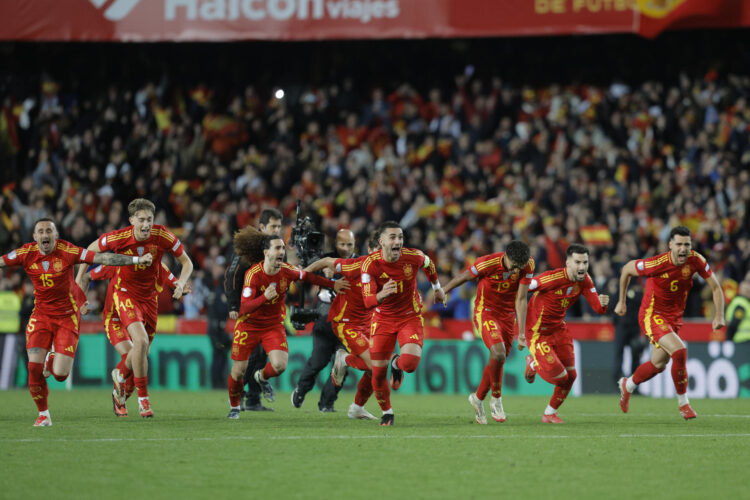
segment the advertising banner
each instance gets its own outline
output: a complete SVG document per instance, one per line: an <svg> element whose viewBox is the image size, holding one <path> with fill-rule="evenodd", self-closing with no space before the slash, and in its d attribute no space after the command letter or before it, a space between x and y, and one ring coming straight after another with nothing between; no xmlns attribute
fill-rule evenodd
<svg viewBox="0 0 750 500"><path fill-rule="evenodd" d="M256 40L396 39L442 37L481 37L606 33L637 33L651 38L667 28L734 27L750 25L750 0L399 0L19 0L3 0L0 4L0 40L55 41L207 41Z"/></svg>
<svg viewBox="0 0 750 500"><path fill-rule="evenodd" d="M481 341L463 341L440 340L425 343L422 359L416 372L406 375L399 393L432 393L467 394L476 389L489 353ZM727 398L750 397L750 343L715 342L690 342L688 348L689 398ZM181 390L201 390L210 388L209 374L212 352L207 336L185 335L164 335L156 337L149 356L149 387L156 389ZM62 389L71 387L106 388L111 386L110 372L120 359L103 335L82 335L70 382L47 381L52 389ZM572 394L614 393L616 389L613 366L614 352L612 342L574 341L578 376ZM551 395L551 386L538 377L532 385L524 381L524 358L528 351L518 351L515 346L505 365L503 395ZM312 348L312 339L308 337L289 337L290 356L287 370L272 382L277 390L288 392L292 390ZM640 386L640 393L654 397L675 397L669 365L665 372ZM15 387L26 386L26 369L22 362L15 365ZM344 389L354 391L360 374L350 368ZM327 369L319 374L317 383L319 390L331 372ZM630 366L629 352L625 352L624 366ZM3 355L3 365L10 358Z"/></svg>

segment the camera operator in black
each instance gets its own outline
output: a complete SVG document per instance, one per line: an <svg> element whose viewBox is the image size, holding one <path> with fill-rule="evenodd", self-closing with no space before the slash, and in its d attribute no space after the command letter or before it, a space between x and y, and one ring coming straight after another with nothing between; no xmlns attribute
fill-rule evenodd
<svg viewBox="0 0 750 500"><path fill-rule="evenodd" d="M212 344L213 352L210 371L211 375L211 384L213 389L226 389L226 382L228 374L228 354L232 345L232 335L226 331L226 324L229 313L227 300L221 279L224 272L222 263L216 262L211 265L210 274L205 280L206 286L209 291L206 301L208 324L208 334Z"/></svg>
<svg viewBox="0 0 750 500"><path fill-rule="evenodd" d="M313 340L312 353L301 372L297 385L292 394L292 403L295 408L300 408L303 403L305 396L314 386L316 378L320 371L328 365L337 350L344 347L332 330L331 325L327 320L328 313L332 297L327 302L320 300L318 310L320 314L314 325L312 332ZM340 229L336 236L335 250L323 256L337 258L354 258L355 239L352 231L347 229ZM318 405L320 412L334 412L334 403L342 387L336 388L330 377L327 377ZM329 293L327 290L322 293Z"/></svg>
<svg viewBox="0 0 750 500"><path fill-rule="evenodd" d="M247 385L247 389L242 399L242 410L249 411L273 411L273 409L263 405L260 400L261 388L251 375L257 370L262 370L268 361L267 355L260 344L250 355L250 357L247 370L244 379ZM226 273L224 286L229 306L229 320L236 320L239 315L241 296L245 275L248 267L238 255L232 253ZM264 233L277 236L281 235L283 215L278 210L269 208L262 211L260 216L258 229ZM268 401L272 401L276 398L273 389L269 383L263 395Z"/></svg>

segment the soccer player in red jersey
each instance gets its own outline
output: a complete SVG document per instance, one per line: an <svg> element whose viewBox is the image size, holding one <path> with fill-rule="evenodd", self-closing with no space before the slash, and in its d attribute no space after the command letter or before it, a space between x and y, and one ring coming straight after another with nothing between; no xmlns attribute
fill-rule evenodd
<svg viewBox="0 0 750 500"><path fill-rule="evenodd" d="M147 388L148 360L147 356L151 339L156 329L159 287L158 278L161 266L136 266L132 269L118 268L112 295L122 327L126 329L133 343L132 349L124 355L112 373L114 387L120 396L119 404L125 404L125 382L132 372L138 396L141 417L153 417L154 413L151 407ZM182 296L193 266L179 239L165 227L154 223L155 205L146 199L135 199L128 204L129 219L131 226L102 235L87 248L92 251L116 250L127 255L137 255L152 254L154 261L160 263L164 254L168 252L174 255L182 266L179 279L175 285L173 296L176 300ZM78 273L77 281L82 284L86 270L83 266Z"/></svg>
<svg viewBox="0 0 750 500"><path fill-rule="evenodd" d="M372 364L369 350L372 310L365 307L362 294L361 269L368 255L343 260L329 257L318 260L305 269L309 272L316 272L326 267L341 275L349 282L352 289L350 292L336 295L331 305L327 319L331 323L333 331L346 349L339 349L335 355L331 378L336 387L341 387L347 366L364 371L359 381L354 400L348 411L348 417L354 419L377 420L364 407L372 393ZM368 241L368 254L379 250L378 233L374 231Z"/></svg>
<svg viewBox="0 0 750 500"><path fill-rule="evenodd" d="M246 271L238 320L235 327L231 355L233 362L227 383L231 408L227 418L239 419L244 375L250 355L260 342L268 355L269 361L263 369L255 372L252 376L262 388L269 383L268 379L279 375L286 369L288 358L288 347L283 323L286 312L285 295L292 282L302 280L312 284L331 288L338 292L349 287L345 280L332 281L284 263L285 245L280 236L265 234L250 226L238 232L234 239L235 253L253 265Z"/></svg>
<svg viewBox="0 0 750 500"><path fill-rule="evenodd" d="M372 363L373 390L383 413L380 425L393 426L394 415L390 400L390 391L386 380L387 366L391 366L391 386L395 391L401 386L404 371L411 373L416 370L421 356L424 333L421 311L422 306L416 284L418 270L422 268L432 285L436 302L443 302L445 296L439 281L435 266L431 259L418 250L403 247L404 239L403 229L396 222L388 221L381 224L378 230L381 250L368 256L361 268L362 291L365 307L376 308L371 321L370 352ZM395 354L391 357L398 340L401 355Z"/></svg>
<svg viewBox="0 0 750 500"><path fill-rule="evenodd" d="M127 331L123 329L114 303L115 279L117 273L115 267L99 265L86 272L83 283L79 283L82 289L88 288L88 279L99 280L109 280L105 301L102 311L102 316L104 323L105 331L108 340L121 357L128 354L133 347L133 343ZM158 279L158 293L160 293L165 285L173 289L176 285L177 279L162 261ZM122 397L117 388L114 387L112 397L114 414L119 417L128 417L127 406L120 403ZM126 401L135 389L134 377L132 371L124 383L124 397ZM87 301L81 308L81 313L86 314L88 305ZM190 283L187 283L184 294L190 293ZM153 331L149 336L149 342L153 341Z"/></svg>
<svg viewBox="0 0 750 500"><path fill-rule="evenodd" d="M130 265L149 266L153 260L151 254L135 257L108 253L96 254L60 239L54 221L48 218L41 218L34 224L33 243L28 243L2 257L0 267L21 265L34 284L35 305L26 330L26 344L28 355L29 388L31 395L39 410L34 426L52 426L48 406L48 388L45 378L51 374L59 381L65 380L71 370L79 338L80 313L79 305L84 299L82 291L74 281L73 266L78 263L101 264L116 266Z"/></svg>
<svg viewBox="0 0 750 500"><path fill-rule="evenodd" d="M502 404L502 382L503 368L506 358L510 351L515 334L514 328L517 324L521 332L525 327L528 287L533 276L535 265L528 246L524 242L513 240L507 246L505 251L480 257L469 267L449 282L444 288L446 299L449 291L473 279L478 279L478 288L475 300L473 322L490 352L490 356L477 391L469 395L469 401L475 411L475 421L480 424L487 424L483 403L487 393L491 390L490 406L492 418L498 422L504 422L506 417Z"/></svg>
<svg viewBox="0 0 750 500"><path fill-rule="evenodd" d="M526 335L519 333L519 349L528 341L528 347L531 354L527 357L526 380L532 383L537 372L543 379L556 387L542 418L543 423L563 424L557 413L572 387L576 377L574 348L564 320L568 308L583 294L590 306L599 314L605 314L609 299L607 295L599 295L591 278L587 273L589 265L589 250L582 245L571 244L566 251L566 267L548 271L532 279L528 289L534 293L528 304Z"/></svg>
<svg viewBox="0 0 750 500"><path fill-rule="evenodd" d="M670 231L668 252L648 258L629 261L622 269L619 286L620 297L625 297L631 277L640 276L646 277L646 288L639 312L639 321L641 329L648 337L653 346L650 360L640 365L631 377L619 379L621 411L628 412L631 395L638 385L665 370L670 358L672 362L671 373L677 395L680 414L686 420L697 416L691 407L687 396L688 376L686 368L687 350L678 333L683 323L682 319L688 294L693 284L693 275L697 272L710 285L715 310L712 325L714 331L724 326L724 298L721 286L704 257L692 250L691 231L683 226L677 226ZM615 308L615 313L621 316L626 313L626 301L620 298Z"/></svg>

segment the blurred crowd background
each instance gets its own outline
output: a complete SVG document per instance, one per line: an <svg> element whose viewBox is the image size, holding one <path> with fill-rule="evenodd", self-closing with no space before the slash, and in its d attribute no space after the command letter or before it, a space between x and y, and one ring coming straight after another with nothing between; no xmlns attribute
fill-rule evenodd
<svg viewBox="0 0 750 500"><path fill-rule="evenodd" d="M181 238L196 265L194 292L178 305L164 299L161 309L193 317L206 313L205 297L221 283L234 231L256 222L263 207L282 210L287 236L294 221L296 199L326 236L329 249L338 228L352 228L362 252L367 233L384 220L397 220L405 229L408 246L422 249L436 260L443 284L480 255L501 250L511 238L529 242L540 271L563 266L566 246L577 241L592 249L590 272L600 290L614 292L620 267L630 259L665 251L669 228L682 223L693 231L695 249L707 257L730 297L750 270L750 137L750 53L741 32L671 32L651 41L632 36L367 42L215 44L0 44L0 252L5 253L30 240L33 220L52 215L63 238L85 247L102 233L127 225L127 202L140 196L156 203L158 223L167 225ZM444 317L467 318L473 289L470 284L455 291ZM698 285L691 296L685 316L702 317L712 314L708 289ZM0 287L22 289L22 273L5 271ZM103 285L88 293L95 307L103 298ZM569 314L587 317L587 306L579 303Z"/></svg>

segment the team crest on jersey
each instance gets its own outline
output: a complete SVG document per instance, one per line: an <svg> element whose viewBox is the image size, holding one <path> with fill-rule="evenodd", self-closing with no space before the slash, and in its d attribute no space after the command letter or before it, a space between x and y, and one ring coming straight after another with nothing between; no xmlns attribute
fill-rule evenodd
<svg viewBox="0 0 750 500"><path fill-rule="evenodd" d="M407 278L409 278L412 276L413 272L413 268L412 268L411 264L405 264L403 268L403 271Z"/></svg>
<svg viewBox="0 0 750 500"><path fill-rule="evenodd" d="M53 262L53 270L56 272L61 272L63 268L63 262L59 259L55 259Z"/></svg>
<svg viewBox="0 0 750 500"><path fill-rule="evenodd" d="M48 260L47 262L46 260L42 262L42 266L45 272L49 271L50 264Z"/></svg>
<svg viewBox="0 0 750 500"><path fill-rule="evenodd" d="M669 327L667 326L668 325L663 324L659 325L663 332L664 330L665 332L669 330Z"/></svg>
<svg viewBox="0 0 750 500"><path fill-rule="evenodd" d="M135 318L135 314L134 312L129 310L128 313L128 317L132 319L133 318Z"/></svg>
<svg viewBox="0 0 750 500"><path fill-rule="evenodd" d="M572 288L572 292L573 294L577 294L578 293L580 289L578 284L575 284Z"/></svg>
<svg viewBox="0 0 750 500"><path fill-rule="evenodd" d="M545 359L546 359L547 362L551 364L554 364L555 360L554 356L552 354L548 354Z"/></svg>
<svg viewBox="0 0 750 500"><path fill-rule="evenodd" d="M287 279L286 278L282 278L279 283L279 292L285 292L289 284Z"/></svg>
<svg viewBox="0 0 750 500"><path fill-rule="evenodd" d="M681 268L682 276L685 278L689 277L691 274L691 270L689 266L687 265L686 265Z"/></svg>
<svg viewBox="0 0 750 500"><path fill-rule="evenodd" d="M364 339L360 337L357 339L357 343L360 347L364 347L367 343L368 342Z"/></svg>

